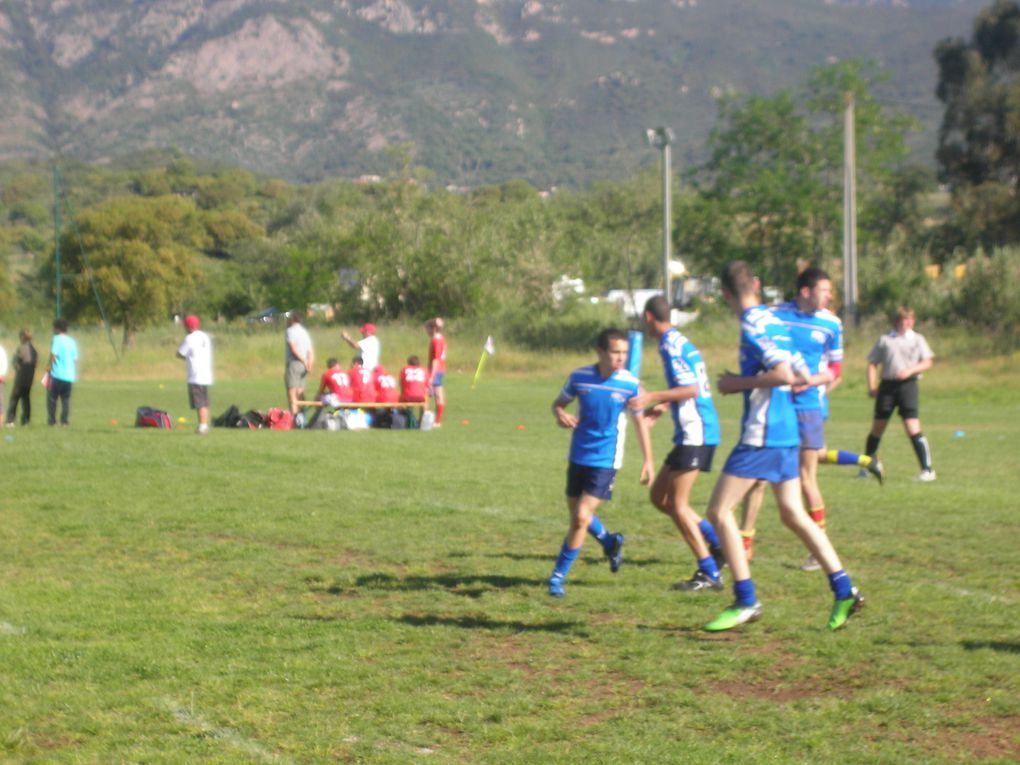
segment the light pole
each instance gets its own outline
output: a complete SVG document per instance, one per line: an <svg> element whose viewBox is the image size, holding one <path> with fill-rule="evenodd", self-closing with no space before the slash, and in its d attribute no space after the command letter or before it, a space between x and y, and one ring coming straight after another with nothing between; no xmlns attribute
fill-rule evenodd
<svg viewBox="0 0 1020 765"><path fill-rule="evenodd" d="M664 295L672 307L672 298L670 286L671 233L671 144L674 138L674 132L665 126L646 130L646 138L649 145L660 150L662 155L663 213L663 265Z"/></svg>

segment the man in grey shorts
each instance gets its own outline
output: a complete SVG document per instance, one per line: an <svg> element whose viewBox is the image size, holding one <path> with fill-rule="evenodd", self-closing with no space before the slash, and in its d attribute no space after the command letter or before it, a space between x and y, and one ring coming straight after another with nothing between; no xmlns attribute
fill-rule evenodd
<svg viewBox="0 0 1020 765"><path fill-rule="evenodd" d="M290 310L287 314L287 327L285 335L285 384L287 391L289 409L292 415L297 415L300 410L299 401L303 399L306 379L313 366L314 354L311 337L301 323L299 312Z"/></svg>
<svg viewBox="0 0 1020 765"><path fill-rule="evenodd" d="M867 374L869 396L876 399L873 425L866 444L866 454L872 458L876 456L881 438L893 412L898 409L906 432L911 441L921 468L918 480L924 482L934 481L936 477L932 464L930 445L922 432L919 417L919 390L918 381L922 373L932 367L934 356L924 337L913 330L915 319L914 311L907 307L899 307L894 317L894 330L880 337L869 354Z"/></svg>

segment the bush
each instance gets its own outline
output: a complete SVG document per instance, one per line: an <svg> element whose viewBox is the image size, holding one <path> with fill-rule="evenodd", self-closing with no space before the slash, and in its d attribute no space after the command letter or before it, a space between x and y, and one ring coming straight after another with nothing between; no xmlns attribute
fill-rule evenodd
<svg viewBox="0 0 1020 765"><path fill-rule="evenodd" d="M975 331L992 335L997 346L1005 350L1020 348L1020 248L1005 248L996 250L989 256L977 256L969 261L967 272L959 287L954 306L956 318Z"/></svg>
<svg viewBox="0 0 1020 765"><path fill-rule="evenodd" d="M593 349L598 333L608 327L627 328L627 322L615 305L585 303L580 301L559 311L536 312L527 308L506 308L498 318L498 323L506 337L515 343L533 349L556 349L580 351Z"/></svg>

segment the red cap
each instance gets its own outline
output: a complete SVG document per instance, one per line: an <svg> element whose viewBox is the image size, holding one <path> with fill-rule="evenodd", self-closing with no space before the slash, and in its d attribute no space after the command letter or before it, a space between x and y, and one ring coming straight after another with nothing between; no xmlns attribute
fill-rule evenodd
<svg viewBox="0 0 1020 765"><path fill-rule="evenodd" d="M361 333L365 335L370 335L375 334L376 330L376 326L371 323L365 323L361 328Z"/></svg>
<svg viewBox="0 0 1020 765"><path fill-rule="evenodd" d="M188 314L184 319L184 326L190 331L194 331L198 329L201 325L199 317L192 314Z"/></svg>

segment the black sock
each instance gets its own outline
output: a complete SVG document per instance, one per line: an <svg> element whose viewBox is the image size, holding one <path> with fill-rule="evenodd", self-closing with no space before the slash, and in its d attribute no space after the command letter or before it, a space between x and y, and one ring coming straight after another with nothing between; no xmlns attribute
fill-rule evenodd
<svg viewBox="0 0 1020 765"><path fill-rule="evenodd" d="M930 447L927 440L921 432L911 436L911 441L922 470L931 471L931 454Z"/></svg>
<svg viewBox="0 0 1020 765"><path fill-rule="evenodd" d="M866 443L866 455L873 458L877 453L877 452L881 438L873 435L869 433Z"/></svg>

